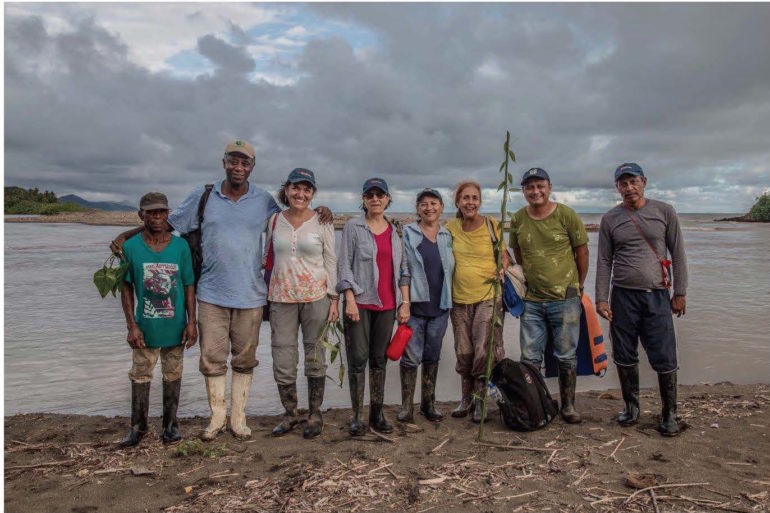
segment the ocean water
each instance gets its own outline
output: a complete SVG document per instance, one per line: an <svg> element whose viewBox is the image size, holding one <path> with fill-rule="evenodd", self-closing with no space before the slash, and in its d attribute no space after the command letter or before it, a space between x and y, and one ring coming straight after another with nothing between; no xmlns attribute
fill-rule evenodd
<svg viewBox="0 0 770 513"><path fill-rule="evenodd" d="M49 412L111 415L127 415L130 404L129 371L131 351L125 340L125 323L118 298L101 298L92 283L92 276L108 256L108 241L125 228L59 224L6 224L5 229L5 344L5 415L21 412ZM675 320L680 364L680 383L732 381L738 383L768 382L770 372L770 224L713 222L719 215L682 215L690 277L686 316ZM281 411L271 366L269 325L262 325L257 353L260 364L255 370L247 412L251 414L273 414ZM204 381L198 370L199 349L197 344L186 352L179 416L205 415L208 411ZM444 341L437 388L437 400L453 400L459 397L459 379L454 370L454 351L451 324ZM519 321L507 315L504 330L506 355L519 359ZM579 377L579 390L615 388L619 385L612 364L606 377ZM393 404L401 402L397 362L388 362L385 401ZM349 407L346 379L342 389L329 380L323 407ZM151 415L159 415L161 402L160 369L158 364L151 394ZM586 290L593 294L597 233L589 233L591 258ZM641 349L641 386L652 386L657 383ZM298 384L301 406L306 404L306 385L300 368ZM581 215L585 223L599 223L600 214ZM330 366L328 375L337 376L339 360ZM548 381L553 392L558 388L554 378Z"/></svg>

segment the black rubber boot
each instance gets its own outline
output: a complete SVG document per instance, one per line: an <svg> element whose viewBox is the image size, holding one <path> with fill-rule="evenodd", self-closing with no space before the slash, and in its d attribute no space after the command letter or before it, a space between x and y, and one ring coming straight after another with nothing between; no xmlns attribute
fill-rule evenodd
<svg viewBox="0 0 770 513"><path fill-rule="evenodd" d="M475 395L473 402L473 411L471 420L475 423L481 423L483 408L482 394L483 394L485 380L482 378L476 380L475 383L474 393ZM486 421L486 415L485 418Z"/></svg>
<svg viewBox="0 0 770 513"><path fill-rule="evenodd" d="M561 404L560 412L564 421L570 424L582 423L582 419L580 415L576 410L574 405L575 401L576 379L576 369L560 362L558 375Z"/></svg>
<svg viewBox="0 0 770 513"><path fill-rule="evenodd" d="M439 422L443 419L443 415L435 409L435 389L438 367L438 362L433 362L429 363L423 362L422 366L421 385L421 405L420 410L427 420L434 422Z"/></svg>
<svg viewBox="0 0 770 513"><path fill-rule="evenodd" d="M284 415L280 422L272 429L272 436L280 436L290 432L299 421L297 408L298 402L297 396L296 383L288 385L278 385L279 394L281 402L285 409Z"/></svg>
<svg viewBox="0 0 770 513"><path fill-rule="evenodd" d="M413 367L408 367L400 365L401 390L402 402L401 410L397 415L397 421L412 423L414 420L414 405L413 401L416 381L417 369Z"/></svg>
<svg viewBox="0 0 770 513"><path fill-rule="evenodd" d="M163 380L163 421L162 442L165 444L177 442L181 440L181 436L178 429L177 413L180 395L181 382L181 378L177 380L169 382Z"/></svg>
<svg viewBox="0 0 770 513"><path fill-rule="evenodd" d="M473 378L463 377L461 379L461 394L462 392L461 400L458 406L451 412L451 416L455 418L462 418L467 416L473 406L473 401L472 394L474 382Z"/></svg>
<svg viewBox="0 0 770 513"><path fill-rule="evenodd" d="M353 412L353 417L350 426L349 431L352 436L361 436L366 434L366 427L361 420L360 411L363 405L364 400L365 382L365 372L359 373L349 373L349 385L351 397L351 401Z"/></svg>
<svg viewBox="0 0 770 513"><path fill-rule="evenodd" d="M118 444L122 447L132 447L137 445L147 432L148 426L149 395L150 389L150 382L144 383L136 383L132 382L131 422L129 434Z"/></svg>
<svg viewBox="0 0 770 513"><path fill-rule="evenodd" d="M617 422L622 426L629 426L637 424L640 410L639 407L639 372L638 365L628 366L615 365L620 381L623 399L625 404L625 409L618 415Z"/></svg>
<svg viewBox="0 0 770 513"><path fill-rule="evenodd" d="M383 412L385 373L385 369L369 369L370 382L370 403L369 426L372 430L383 433L392 433L393 427L385 418Z"/></svg>
<svg viewBox="0 0 770 513"><path fill-rule="evenodd" d="M658 374L658 379L662 405L661 423L659 427L659 431L663 436L672 437L678 435L679 431L678 424L676 419L677 401L677 371L664 374Z"/></svg>
<svg viewBox="0 0 770 513"><path fill-rule="evenodd" d="M323 427L323 421L321 413L321 407L323 400L325 388L325 376L320 377L308 377L308 390L309 412L307 425L303 431L303 437L307 439L314 438L321 434Z"/></svg>

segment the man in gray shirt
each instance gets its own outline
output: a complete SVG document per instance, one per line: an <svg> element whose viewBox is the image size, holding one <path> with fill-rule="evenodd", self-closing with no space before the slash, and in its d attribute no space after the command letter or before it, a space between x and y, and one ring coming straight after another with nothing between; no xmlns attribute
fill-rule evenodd
<svg viewBox="0 0 770 513"><path fill-rule="evenodd" d="M663 436L675 436L679 431L676 418L677 376L678 363L672 313L678 316L685 315L687 279L687 266L683 240L677 215L672 205L643 197L647 180L641 167L634 163L625 163L615 170L615 184L624 202L605 213L600 224L595 295L597 313L609 321L614 359L620 380L625 409L618 417L618 422L624 426L636 424L639 413L638 341L641 341L653 369L657 372L662 403L662 416L659 430ZM672 298L670 293L672 270L674 279ZM612 284L612 295L610 300L610 280Z"/></svg>

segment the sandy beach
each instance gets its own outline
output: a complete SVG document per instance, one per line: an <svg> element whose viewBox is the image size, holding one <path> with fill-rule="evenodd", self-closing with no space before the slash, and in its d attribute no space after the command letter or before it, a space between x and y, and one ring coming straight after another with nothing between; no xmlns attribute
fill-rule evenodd
<svg viewBox="0 0 770 513"><path fill-rule="evenodd" d="M770 509L770 385L717 385L680 386L679 407L681 434L675 438L663 438L655 431L660 404L656 390L642 390L642 415L638 426L621 429L613 419L622 407L619 390L579 393L577 403L585 422L575 426L556 420L540 432L518 433L505 429L493 407L482 444L476 441L477 427L467 419L447 419L434 425L418 415L413 425L396 425L395 431L385 439L371 434L354 440L345 429L351 411L341 408L325 412L325 430L318 440L304 441L300 428L278 440L270 436L276 417L249 417L253 438L243 443L224 433L214 442L200 445L192 436L206 423L203 418L181 419L181 429L187 441L171 448L159 443L160 419L153 418L151 432L136 449L122 450L115 446L128 426L128 419L48 414L30 414L5 417L5 512L94 512L200 512L251 511L281 513L357 511L459 512L582 511L727 511L751 513ZM385 412L394 421L398 406L388 405ZM439 406L446 414L454 405L444 403Z"/></svg>

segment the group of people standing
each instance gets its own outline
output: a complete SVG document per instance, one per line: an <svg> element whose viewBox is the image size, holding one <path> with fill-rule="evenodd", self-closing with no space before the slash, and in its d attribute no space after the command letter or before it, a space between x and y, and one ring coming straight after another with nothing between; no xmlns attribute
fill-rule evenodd
<svg viewBox="0 0 770 513"><path fill-rule="evenodd" d="M583 288L588 266L588 239L583 223L570 207L550 200L552 183L546 170L534 168L525 173L520 184L528 204L512 216L510 230L511 253L497 254L496 242L505 235L496 219L480 214L483 193L477 181L465 180L454 189L455 218L441 226L445 198L436 189L425 188L416 195L417 222L401 226L384 215L392 200L386 180L370 177L362 186L362 215L346 222L337 254L331 213L327 207L310 208L318 187L313 171L302 168L293 169L278 191L279 206L271 194L248 183L256 159L252 145L237 139L226 146L222 162L226 177L218 183L196 188L171 214L164 195L151 192L141 199L139 214L144 226L121 234L110 246L130 263L122 298L133 355L131 428L123 446L136 445L146 432L151 372L160 355L163 373L163 442L180 440L176 417L183 350L201 337L200 371L205 377L211 416L199 438L211 441L227 427L237 439L250 437L244 411L255 365L260 325L269 310L273 371L284 413L272 433L283 436L300 423L297 394L298 337L301 328L309 406L303 436L312 439L323 431L321 410L326 382L326 355L317 337L325 323L339 320L341 299L349 386L353 413L348 432L355 437L367 433L362 417L367 363L370 394L368 428L386 434L394 429L383 413L387 349L395 324L408 324L413 333L399 364L402 402L397 421L414 422L414 393L420 366L420 412L428 421L440 422L444 415L435 407L435 388L443 339L451 317L455 343L456 371L461 379L461 400L451 415L480 422L489 336L494 331L493 362L504 359L502 301L494 298L494 280L501 280L496 263L521 265L527 284L521 327L521 359L540 367L549 336L558 360L562 418L570 424L582 421L575 408L576 356ZM683 315L687 276L682 239L676 214L669 205L644 198L645 176L639 165L623 164L614 175L624 202L602 218L596 287L597 313L611 321L613 348L626 406L618 421L624 425L635 422L639 416L637 343L640 338L660 379L664 407L661 433L676 434L676 349L671 312ZM196 290L190 246L170 233L174 230L184 235L198 233L202 258ZM232 369L229 424L227 420L226 383L228 352ZM669 300L670 275L663 263L667 254L673 255L674 297ZM610 279L613 285L611 303L607 302Z"/></svg>

